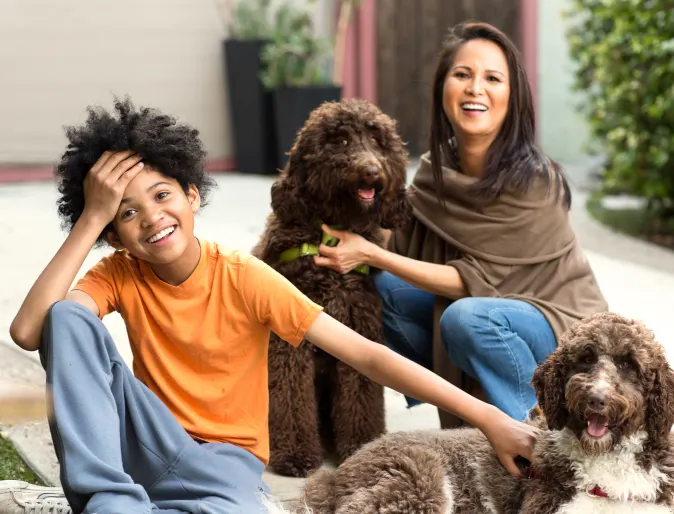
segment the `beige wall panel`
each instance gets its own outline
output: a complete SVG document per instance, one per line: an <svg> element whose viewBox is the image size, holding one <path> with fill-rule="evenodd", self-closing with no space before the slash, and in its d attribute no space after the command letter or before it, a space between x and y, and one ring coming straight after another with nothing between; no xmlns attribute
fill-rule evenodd
<svg viewBox="0 0 674 514"><path fill-rule="evenodd" d="M0 8L0 162L54 162L64 149L63 125L81 122L85 117L85 107L90 104L112 105L112 94L129 94L136 104L156 106L199 128L210 157L216 158L230 155L230 137L221 45L225 30L213 0L1 0Z"/></svg>

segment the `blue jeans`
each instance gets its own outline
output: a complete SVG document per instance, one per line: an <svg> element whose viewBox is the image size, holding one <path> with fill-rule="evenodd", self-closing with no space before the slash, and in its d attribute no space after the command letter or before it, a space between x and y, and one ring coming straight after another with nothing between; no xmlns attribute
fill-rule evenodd
<svg viewBox="0 0 674 514"><path fill-rule="evenodd" d="M52 306L47 316L40 354L53 400L50 428L60 466L60 477L64 492L74 513L121 513L136 514L161 513L168 514L189 513L212 514L264 512L260 502L261 492L269 492L262 480L264 464L251 453L235 445L219 443L200 443L191 438L159 398L135 377L123 361L103 323L88 309L72 301L61 301Z"/></svg>
<svg viewBox="0 0 674 514"><path fill-rule="evenodd" d="M452 302L440 318L440 335L451 360L456 366L479 381L489 402L516 420L524 420L530 410L537 402L531 381L535 368L556 348L556 338L548 321L538 309L526 302L512 299L468 297ZM417 288L387 272L378 271L374 276L375 285L383 301L383 321L386 343L391 349L428 369L432 369L433 342L434 295ZM411 398L406 398L410 407L420 402Z"/></svg>

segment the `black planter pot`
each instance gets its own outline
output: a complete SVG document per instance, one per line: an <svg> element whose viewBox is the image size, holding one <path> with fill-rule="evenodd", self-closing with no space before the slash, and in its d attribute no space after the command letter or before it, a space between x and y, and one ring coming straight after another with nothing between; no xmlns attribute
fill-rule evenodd
<svg viewBox="0 0 674 514"><path fill-rule="evenodd" d="M223 42L226 65L226 76L229 98L233 142L238 172L250 174L275 174L277 170L275 136L274 132L272 95L264 88L259 76L262 69L260 56L261 51L268 42L264 40L244 40L228 39Z"/></svg>
<svg viewBox="0 0 674 514"><path fill-rule="evenodd" d="M326 86L282 87L274 90L273 95L275 126L277 145L277 161L279 168L283 168L287 160L287 155L295 141L297 135L313 110L321 104L327 101L338 101L341 97L341 87L337 86L327 85Z"/></svg>

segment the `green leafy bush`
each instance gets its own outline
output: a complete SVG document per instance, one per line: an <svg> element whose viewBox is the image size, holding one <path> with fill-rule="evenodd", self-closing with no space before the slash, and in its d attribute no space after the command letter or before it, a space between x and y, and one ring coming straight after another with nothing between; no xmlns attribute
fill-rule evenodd
<svg viewBox="0 0 674 514"><path fill-rule="evenodd" d="M262 40L270 38L272 30L270 23L270 8L271 0L238 0L232 9L229 29L229 33L232 38L244 40Z"/></svg>
<svg viewBox="0 0 674 514"><path fill-rule="evenodd" d="M276 10L271 37L271 43L265 46L261 56L265 69L261 77L265 87L271 89L283 86L302 86L326 84L331 82L329 67L331 55L331 45L329 39L317 37L314 33L312 16L309 10L285 3Z"/></svg>
<svg viewBox="0 0 674 514"><path fill-rule="evenodd" d="M643 197L648 201L649 209L669 216L674 214L674 8L671 0L571 0L571 8L565 13L568 22L567 33L571 54L577 65L574 88L584 92L585 99L581 107L590 122L593 140L607 157L604 186L609 190L626 192Z"/></svg>

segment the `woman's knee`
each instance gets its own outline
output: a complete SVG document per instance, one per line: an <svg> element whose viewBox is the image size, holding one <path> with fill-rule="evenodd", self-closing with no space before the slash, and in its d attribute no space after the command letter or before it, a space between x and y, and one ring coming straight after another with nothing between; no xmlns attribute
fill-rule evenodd
<svg viewBox="0 0 674 514"><path fill-rule="evenodd" d="M400 280L392 274L386 271L379 271L373 274L373 278L375 289L384 302L388 304L390 303L391 291L397 288Z"/></svg>
<svg viewBox="0 0 674 514"><path fill-rule="evenodd" d="M384 271L378 271L373 277L375 287L383 302L384 311L391 313L399 313L406 310L405 306L407 301L404 291L409 290L411 293L414 288L409 284L391 273ZM401 299L400 292L404 292Z"/></svg>
<svg viewBox="0 0 674 514"><path fill-rule="evenodd" d="M457 352L465 353L479 352L481 343L485 339L481 336L489 322L488 308L482 298L466 297L453 302L443 313L440 319L440 329L443 342L451 356Z"/></svg>

